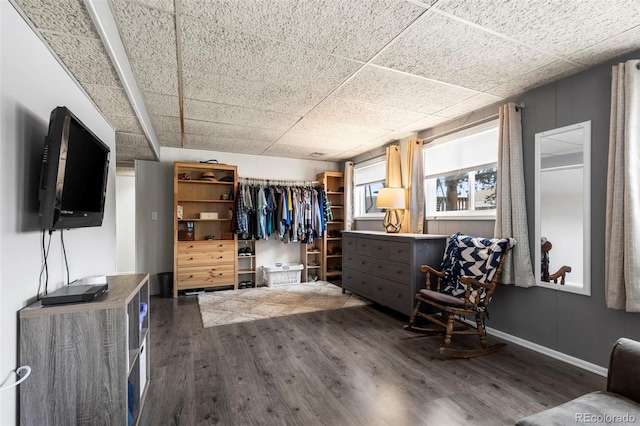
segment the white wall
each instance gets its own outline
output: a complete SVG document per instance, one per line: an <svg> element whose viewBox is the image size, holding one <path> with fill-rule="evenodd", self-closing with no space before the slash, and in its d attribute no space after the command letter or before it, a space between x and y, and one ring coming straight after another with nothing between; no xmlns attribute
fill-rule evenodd
<svg viewBox="0 0 640 426"><path fill-rule="evenodd" d="M115 180L116 184L116 223L117 259L117 271L119 274L135 272L135 177L132 173L125 175L117 175Z"/></svg>
<svg viewBox="0 0 640 426"><path fill-rule="evenodd" d="M337 171L340 164L333 162L295 159L195 150L188 150L162 147L160 152L161 162L136 161L136 248L136 271L153 274L173 270L173 162L178 161L201 161L215 159L222 163L238 165L238 176L266 179L301 180L315 180L317 174L326 171ZM299 243L284 244L275 240L257 241L256 252L256 262L258 266L278 262L300 262ZM158 220L151 220L152 212L158 212Z"/></svg>
<svg viewBox="0 0 640 426"><path fill-rule="evenodd" d="M8 2L0 1L0 109L1 122L0 131L0 201L0 341L0 382L18 366L18 335L17 312L36 298L42 261L40 248L41 234L38 227L38 185L43 142L47 131L50 112L57 106L66 106L112 149L104 222L102 227L70 230L64 233L71 280L93 274L113 274L116 270L115 217L115 132L54 58L46 47ZM64 267L60 243L60 232L54 232L49 257L49 291L53 290L63 285ZM0 391L0 424L15 424L17 413L17 390Z"/></svg>

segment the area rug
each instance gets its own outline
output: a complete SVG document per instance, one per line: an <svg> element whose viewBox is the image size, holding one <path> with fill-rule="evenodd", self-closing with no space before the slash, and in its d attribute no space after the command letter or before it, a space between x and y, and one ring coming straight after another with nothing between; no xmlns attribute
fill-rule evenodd
<svg viewBox="0 0 640 426"><path fill-rule="evenodd" d="M198 295L198 301L202 320L204 328L269 318L320 311L363 306L371 303L355 295L349 294L342 294L341 288L328 282L318 281L291 285L274 288L264 287L236 290L219 291Z"/></svg>

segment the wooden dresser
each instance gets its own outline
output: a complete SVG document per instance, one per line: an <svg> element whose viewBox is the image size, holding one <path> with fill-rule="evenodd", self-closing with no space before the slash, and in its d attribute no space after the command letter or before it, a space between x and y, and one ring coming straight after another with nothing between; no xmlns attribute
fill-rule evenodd
<svg viewBox="0 0 640 426"><path fill-rule="evenodd" d="M214 287L230 287L237 288L238 261L237 248L237 236L231 232L231 218L228 212L233 209L235 195L237 191L237 167L233 165L185 162L175 162L174 170L174 297L178 296L178 291Z"/></svg>
<svg viewBox="0 0 640 426"><path fill-rule="evenodd" d="M420 266L425 264L437 267L441 264L447 236L423 234L395 234L371 231L343 231L343 288L409 316L412 312L417 291L425 286L425 277L419 270Z"/></svg>

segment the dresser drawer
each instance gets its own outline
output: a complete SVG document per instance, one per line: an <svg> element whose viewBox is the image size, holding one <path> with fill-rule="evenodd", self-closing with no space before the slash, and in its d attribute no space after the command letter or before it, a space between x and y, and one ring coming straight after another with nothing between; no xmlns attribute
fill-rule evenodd
<svg viewBox="0 0 640 426"><path fill-rule="evenodd" d="M356 250L358 254L366 255L370 256L371 254L371 244L372 240L364 238L358 238L356 239L357 243L357 247Z"/></svg>
<svg viewBox="0 0 640 426"><path fill-rule="evenodd" d="M223 264L229 264L233 265L236 256L235 251L222 248L215 248L207 251L193 250L187 250L183 252L179 252L177 256L177 263L179 267L200 266L211 266Z"/></svg>
<svg viewBox="0 0 640 426"><path fill-rule="evenodd" d="M406 285L399 284L379 277L372 277L371 284L371 298L375 301L383 305L391 308L406 315L412 314L413 299L415 296L411 291L411 287Z"/></svg>
<svg viewBox="0 0 640 426"><path fill-rule="evenodd" d="M406 264L398 263L397 261L377 259L372 263L371 270L372 274L396 281L409 285L411 278L411 272Z"/></svg>
<svg viewBox="0 0 640 426"><path fill-rule="evenodd" d="M411 243L407 242L399 242L393 241L389 243L389 259L405 263L410 263L412 258L412 254Z"/></svg>
<svg viewBox="0 0 640 426"><path fill-rule="evenodd" d="M373 257L381 259L389 259L389 242L380 240L371 240L371 253Z"/></svg>
<svg viewBox="0 0 640 426"><path fill-rule="evenodd" d="M232 240L218 240L216 241L198 241L182 242L178 242L178 253L195 252L208 252L214 250L227 250L234 254L235 250L235 242Z"/></svg>
<svg viewBox="0 0 640 426"><path fill-rule="evenodd" d="M343 242L342 247L344 252L354 252L354 254L357 250L357 240L355 237L343 234Z"/></svg>
<svg viewBox="0 0 640 426"><path fill-rule="evenodd" d="M210 285L225 285L234 284L235 280L234 264L210 267L200 267L178 268L177 278L178 288L183 286L190 287L197 285L207 286Z"/></svg>
<svg viewBox="0 0 640 426"><path fill-rule="evenodd" d="M369 296L371 293L371 275L349 268L343 268L342 281L343 288L363 296Z"/></svg>
<svg viewBox="0 0 640 426"><path fill-rule="evenodd" d="M371 272L371 257L359 254L347 252L343 254L343 266L358 270L362 272L369 273Z"/></svg>

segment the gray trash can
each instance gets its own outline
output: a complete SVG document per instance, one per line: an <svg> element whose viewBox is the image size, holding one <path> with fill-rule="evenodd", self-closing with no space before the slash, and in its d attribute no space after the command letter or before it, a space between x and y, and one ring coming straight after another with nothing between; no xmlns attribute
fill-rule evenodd
<svg viewBox="0 0 640 426"><path fill-rule="evenodd" d="M173 298L173 272L164 272L159 274L158 272L157 277L159 284L160 293L160 297L167 298Z"/></svg>

